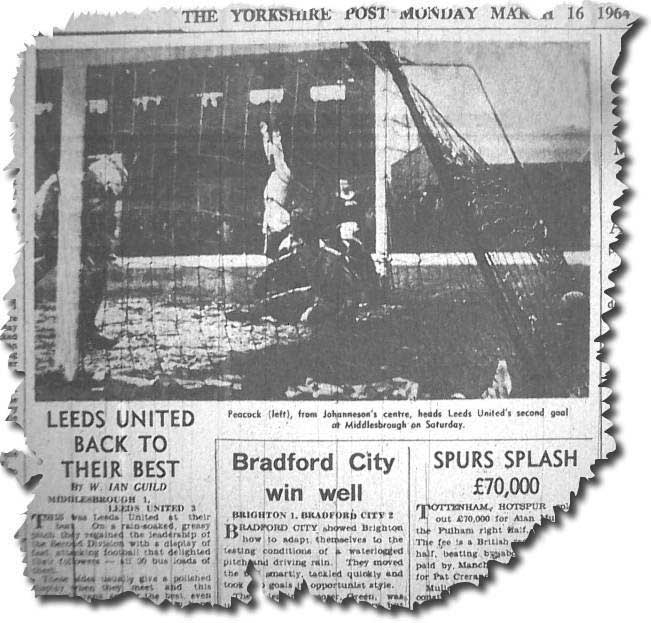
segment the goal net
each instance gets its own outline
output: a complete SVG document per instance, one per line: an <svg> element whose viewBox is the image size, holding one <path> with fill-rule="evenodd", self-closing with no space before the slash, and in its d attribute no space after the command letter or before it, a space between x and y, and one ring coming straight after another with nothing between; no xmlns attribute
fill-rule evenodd
<svg viewBox="0 0 651 623"><path fill-rule="evenodd" d="M589 199L589 171L587 162L522 164L478 74L471 65L431 63L419 66L406 59L400 60L386 43L369 43L365 49L386 74L384 105L387 133L385 176L388 180L392 250L405 247L415 249L415 283L422 283L423 265L439 265L448 277L446 288L438 288L449 298L452 293L465 304L469 296L478 296L497 313L481 331L470 339L470 354L494 355L492 347L481 348L482 337L489 340L502 333L498 341L512 349L499 347L501 354L518 364L519 382L527 385L532 395L580 395L586 390L588 337L586 253L567 252L586 242L589 226L584 209ZM435 93L447 82L449 90L462 85L465 97L477 108L469 115L481 118L481 138L497 162L489 164L441 112L425 90ZM454 340L467 341L469 322L463 322ZM407 288L417 297L424 295L426 287ZM568 188L568 179L579 180L576 189ZM450 266L472 266L470 271L456 270ZM482 284L473 288L468 284L479 278Z"/></svg>

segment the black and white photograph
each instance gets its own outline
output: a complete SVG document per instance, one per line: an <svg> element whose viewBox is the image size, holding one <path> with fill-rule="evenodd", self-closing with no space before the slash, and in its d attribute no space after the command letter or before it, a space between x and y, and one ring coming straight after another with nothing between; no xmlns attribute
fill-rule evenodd
<svg viewBox="0 0 651 623"><path fill-rule="evenodd" d="M39 51L37 57L34 231L35 365L37 399L356 400L587 396L589 347L590 146L589 45L581 42L375 42L303 45L295 44L84 50L84 67L76 67L74 52ZM62 155L60 145L77 146Z"/></svg>
<svg viewBox="0 0 651 623"><path fill-rule="evenodd" d="M71 10L25 1L1 42L11 78L2 113L9 131L4 222L0 228L5 256L5 397L9 403L0 467L11 476L3 486L3 584L27 614L47 610L52 620L125 616L214 616L220 608L273 621L340 612L342 617L443 615L456 620L638 619L633 593L644 594L638 559L643 560L644 476L644 312L645 219L640 131L647 121L638 14L613 4L558 5L372 5L274 6L269 4L159 7L81 4Z"/></svg>

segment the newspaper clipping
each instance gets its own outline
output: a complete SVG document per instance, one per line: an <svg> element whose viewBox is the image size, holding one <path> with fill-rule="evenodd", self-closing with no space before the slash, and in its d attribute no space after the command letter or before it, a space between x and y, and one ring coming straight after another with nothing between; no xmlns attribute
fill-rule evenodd
<svg viewBox="0 0 651 623"><path fill-rule="evenodd" d="M610 248L619 233L611 217L624 188L617 178L623 154L615 134L612 83L623 36L637 17L613 4L557 6L537 16L514 5L404 5L401 9L369 4L342 9L234 6L128 14L75 16L64 30L36 37L23 56L13 97L16 127L17 211L24 248L9 298L13 317L4 330L13 369L25 376L12 401L10 419L23 427L30 453L6 453L2 463L24 483L39 479L18 538L36 594L103 600L128 592L157 603L228 605L252 599L248 587L255 569L264 595L276 600L303 589L322 599L406 608L444 597L456 584L478 584L540 525L555 519L615 446L605 413L607 366L600 355L605 313L612 308L610 275L620 261Z"/></svg>

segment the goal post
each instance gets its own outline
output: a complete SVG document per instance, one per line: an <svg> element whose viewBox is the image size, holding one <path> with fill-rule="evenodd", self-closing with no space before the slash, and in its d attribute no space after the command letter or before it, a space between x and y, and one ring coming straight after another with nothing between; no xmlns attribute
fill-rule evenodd
<svg viewBox="0 0 651 623"><path fill-rule="evenodd" d="M375 244L376 264L382 279L386 278L390 267L390 253L389 222L386 201L387 179L387 117L388 113L386 100L388 74L381 68L376 65L374 83L375 88L374 97L375 131Z"/></svg>
<svg viewBox="0 0 651 623"><path fill-rule="evenodd" d="M86 65L79 59L67 57L62 68L61 123L60 143L58 233L56 282L56 311L55 365L62 371L66 381L72 381L78 371L80 355L79 332L79 318L81 279L81 261L84 151L84 140L86 105Z"/></svg>

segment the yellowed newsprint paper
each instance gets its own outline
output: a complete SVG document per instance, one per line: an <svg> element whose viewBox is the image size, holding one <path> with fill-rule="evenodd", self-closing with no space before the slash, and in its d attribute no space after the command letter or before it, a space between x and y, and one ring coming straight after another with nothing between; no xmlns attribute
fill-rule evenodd
<svg viewBox="0 0 651 623"><path fill-rule="evenodd" d="M25 377L13 399L10 418L24 429L29 452L4 454L3 464L24 483L39 479L18 538L34 593L105 600L128 592L157 603L220 605L249 601L251 575L257 572L263 594L275 600L303 589L322 599L407 608L444 597L456 584L479 584L540 526L556 519L615 446L605 417L608 368L600 353L611 273L620 261L610 248L619 233L611 218L623 190L612 86L623 37L637 17L612 4L556 6L537 16L513 5L406 5L399 9L373 5L344 8L227 6L116 15L78 14L63 30L36 37L24 53L14 92L17 214L24 247L9 300L13 315L3 334L12 347L12 366Z"/></svg>

